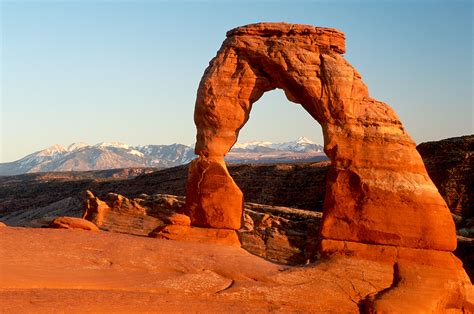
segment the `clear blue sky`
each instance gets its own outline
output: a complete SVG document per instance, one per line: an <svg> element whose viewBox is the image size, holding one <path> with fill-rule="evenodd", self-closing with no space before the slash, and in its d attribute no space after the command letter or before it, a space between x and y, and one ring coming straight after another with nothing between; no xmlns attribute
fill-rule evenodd
<svg viewBox="0 0 474 314"><path fill-rule="evenodd" d="M197 87L203 72L225 38L226 31L237 26L262 21L281 21L339 28L347 34L347 60L360 71L373 97L386 102L393 107L416 142L420 142L473 133L473 1L179 1L9 1L1 0L1 145L0 162L11 161L56 143L65 145L74 142L85 141L91 144L103 141L115 140L134 145L143 144L194 143L193 111ZM301 134L322 143L321 128L299 106L289 102L280 91L266 93L255 106L247 126L241 132L240 141L256 140L285 141L295 139Z"/></svg>

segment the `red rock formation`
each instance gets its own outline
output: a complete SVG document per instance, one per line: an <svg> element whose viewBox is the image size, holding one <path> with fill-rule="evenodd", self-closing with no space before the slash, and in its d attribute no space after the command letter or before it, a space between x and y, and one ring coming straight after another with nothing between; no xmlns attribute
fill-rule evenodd
<svg viewBox="0 0 474 314"><path fill-rule="evenodd" d="M197 129L196 153L200 156L189 170L187 201L186 208L193 225L237 229L236 217L242 214L241 193L226 170L223 158L236 141L239 131L248 120L252 105L267 91L277 88L283 89L289 100L301 104L311 116L321 124L325 141L325 151L333 163L328 175L322 236L329 239L430 249L453 250L456 245L454 226L448 208L427 174L421 158L395 112L387 105L369 97L368 91L359 74L340 54L345 52L344 34L333 29L278 23L260 23L237 28L229 32L221 48L206 70L199 86L194 116Z"/></svg>
<svg viewBox="0 0 474 314"><path fill-rule="evenodd" d="M48 227L50 228L67 229L80 229L92 231L99 231L98 227L93 223L87 220L81 218L71 217L58 217L51 221L51 222Z"/></svg>
<svg viewBox="0 0 474 314"><path fill-rule="evenodd" d="M460 262L449 252L456 248L455 227L447 205L429 177L415 145L395 113L388 105L371 98L361 76L341 55L345 50L343 33L333 29L278 23L260 23L237 28L228 32L226 40L206 70L199 86L194 115L197 131L196 153L200 157L190 166L187 187L186 212L191 218L192 225L220 228L239 229L238 219L242 214L242 195L226 169L224 157L236 142L240 130L248 120L252 106L265 92L277 88L283 89L288 99L301 105L323 128L325 154L331 159L331 166L327 175L323 222L321 229L321 252L333 260L341 255L382 262L393 269L391 286L372 295L363 302L369 312L392 312L399 309L432 312L463 308L470 282ZM426 296L425 300L418 300L420 295Z"/></svg>
<svg viewBox="0 0 474 314"><path fill-rule="evenodd" d="M102 201L91 192L87 190L85 197L82 217L96 224L101 230L145 236L159 225L163 223L159 218L147 214L146 208L140 205L141 199L129 199L121 195L114 193L107 193Z"/></svg>
<svg viewBox="0 0 474 314"><path fill-rule="evenodd" d="M102 201L98 198L94 196L94 194L89 190L85 192L84 209L83 213L82 218L93 222L98 226L102 225L105 213L109 211L110 207L106 203Z"/></svg>
<svg viewBox="0 0 474 314"><path fill-rule="evenodd" d="M461 305L462 291L438 304L434 303L433 295L449 295L456 287L454 280L448 277L457 273L451 266L440 263L449 252L426 253L423 259L427 266L422 268L405 252L401 251L398 257L394 254L395 248L386 246L389 262L362 258L361 254L352 256L337 256L306 267L281 266L252 255L237 247L182 241L169 241L109 232L84 232L77 230L17 228L0 228L0 313L54 313L60 311L70 313L169 313L195 311L205 313L233 313L237 311L247 313L349 313L370 312L371 308L382 313L460 313L456 308L464 308L464 313L472 313L474 309L474 299ZM417 292L407 296L416 301L407 303L391 293L393 285L402 287L401 292ZM415 282L402 280L410 273ZM400 260L399 266L392 267L394 260Z"/></svg>
<svg viewBox="0 0 474 314"><path fill-rule="evenodd" d="M235 183L228 172L225 164L223 158L205 158L195 159L190 165L189 170L189 175L186 196L197 201L188 203L187 209L186 213L189 215L195 226L204 227L239 229L241 224L243 205L243 195L239 188Z"/></svg>

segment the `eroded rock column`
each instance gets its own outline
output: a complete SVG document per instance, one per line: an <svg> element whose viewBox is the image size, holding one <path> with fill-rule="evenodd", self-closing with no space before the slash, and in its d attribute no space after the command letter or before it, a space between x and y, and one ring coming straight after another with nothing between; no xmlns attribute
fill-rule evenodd
<svg viewBox="0 0 474 314"><path fill-rule="evenodd" d="M201 157L196 159L190 164L187 188L187 203L186 212L190 217L193 225L199 227L206 227L237 230L240 229L243 209L243 194L229 174L224 161L223 157L211 158Z"/></svg>

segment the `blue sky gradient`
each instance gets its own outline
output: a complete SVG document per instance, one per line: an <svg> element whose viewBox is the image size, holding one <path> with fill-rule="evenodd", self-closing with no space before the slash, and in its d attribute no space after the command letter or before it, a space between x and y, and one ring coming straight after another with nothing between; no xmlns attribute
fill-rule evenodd
<svg viewBox="0 0 474 314"><path fill-rule="evenodd" d="M56 143L66 145L80 140L92 144L103 141L117 140L131 145L180 143L191 144L195 138L193 111L197 87L203 72L225 38L226 31L237 26L263 21L299 23L338 28L345 32L347 40L346 58L361 74L369 89L371 96L387 103L393 107L416 142L420 142L473 133L473 1L86 1L5 1L1 1L1 123L0 162L12 161ZM289 102L280 90L266 93L255 105L248 123L242 130L239 141L266 140L277 142L292 140L302 135L322 143L321 127L299 106Z"/></svg>

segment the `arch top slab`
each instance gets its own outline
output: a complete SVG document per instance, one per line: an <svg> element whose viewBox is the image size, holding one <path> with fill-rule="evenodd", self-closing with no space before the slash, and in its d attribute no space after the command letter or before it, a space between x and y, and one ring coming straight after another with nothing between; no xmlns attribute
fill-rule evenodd
<svg viewBox="0 0 474 314"><path fill-rule="evenodd" d="M334 28L318 27L300 24L276 23L265 23L259 23L251 24L235 28L226 33L227 39L236 36L270 37L279 37L304 36L313 42L313 45L340 53L345 53L345 37L344 33Z"/></svg>
<svg viewBox="0 0 474 314"><path fill-rule="evenodd" d="M288 99L300 105L322 126L325 152L333 163L328 174L323 223L321 234L324 239L450 251L456 247L455 229L449 210L430 179L415 145L394 111L386 104L371 98L361 76L342 56L345 51L344 33L334 29L282 23L259 23L236 28L229 32L216 56L210 63L203 76L198 89L194 117L197 128L196 154L200 156L191 164L187 186L186 210L194 226L239 229L243 205L242 194L226 169L224 157L236 142L240 130L248 120L253 105L265 92L277 88L283 89Z"/></svg>

